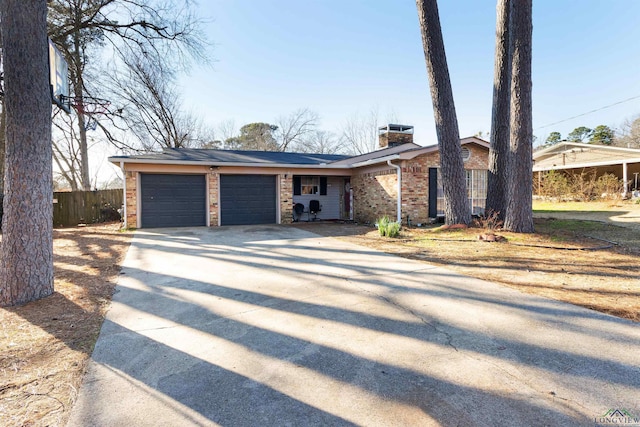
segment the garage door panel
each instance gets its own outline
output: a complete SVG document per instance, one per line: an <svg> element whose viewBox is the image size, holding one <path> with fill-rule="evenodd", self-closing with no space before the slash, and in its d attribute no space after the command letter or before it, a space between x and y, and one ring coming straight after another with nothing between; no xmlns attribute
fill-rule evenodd
<svg viewBox="0 0 640 427"><path fill-rule="evenodd" d="M272 175L220 175L220 195L221 225L228 225L272 224L277 222L276 217L277 212L276 207L277 194L276 189L276 177Z"/></svg>
<svg viewBox="0 0 640 427"><path fill-rule="evenodd" d="M141 226L145 228L156 227L171 227L202 226L206 225L206 181L204 175L147 174L141 174Z"/></svg>

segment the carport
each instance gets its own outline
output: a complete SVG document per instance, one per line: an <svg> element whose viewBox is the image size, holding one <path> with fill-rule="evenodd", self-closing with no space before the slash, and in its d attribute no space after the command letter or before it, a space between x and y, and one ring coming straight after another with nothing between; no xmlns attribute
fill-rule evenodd
<svg viewBox="0 0 640 427"><path fill-rule="evenodd" d="M640 173L640 149L629 148L571 142L565 141L535 152L533 156L534 163L533 172L538 174L534 178L541 180L541 172L556 170L562 170L570 173L579 172L586 169L595 169L597 177L606 174L613 174L624 183L620 191L625 198L631 190L637 191L637 177Z"/></svg>

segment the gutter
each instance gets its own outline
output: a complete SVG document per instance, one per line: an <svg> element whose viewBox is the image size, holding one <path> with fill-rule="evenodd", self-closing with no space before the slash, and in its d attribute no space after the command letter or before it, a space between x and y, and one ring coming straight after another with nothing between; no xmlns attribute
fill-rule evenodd
<svg viewBox="0 0 640 427"><path fill-rule="evenodd" d="M399 159L400 158L399 154L393 154L395 155L391 155L383 157L372 159L365 161L357 163L354 163L346 167L354 168L366 166L375 164L380 163L388 162L391 160ZM389 163L393 168L396 165L392 165Z"/></svg>
<svg viewBox="0 0 640 427"><path fill-rule="evenodd" d="M401 224L402 219L401 204L401 167L392 163L390 159L386 161L388 165L396 169L397 173L397 220L398 224Z"/></svg>
<svg viewBox="0 0 640 427"><path fill-rule="evenodd" d="M234 167L253 167L276 168L327 169L349 169L351 166L343 165L334 165L325 163L321 164L316 164L264 163L250 162L252 163L234 162L215 162L199 161L171 160L137 159L113 157L109 157L108 161L115 164L119 163L154 164L164 165L169 164L176 165L199 166Z"/></svg>

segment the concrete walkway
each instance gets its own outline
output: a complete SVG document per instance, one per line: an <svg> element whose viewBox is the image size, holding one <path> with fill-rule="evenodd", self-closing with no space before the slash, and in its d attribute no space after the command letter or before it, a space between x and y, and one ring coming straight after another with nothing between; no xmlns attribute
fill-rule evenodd
<svg viewBox="0 0 640 427"><path fill-rule="evenodd" d="M478 426L523 425L550 426L591 425L612 408L640 416L640 325L578 307L525 294L443 269L284 226L211 228L136 231L109 313L100 335L69 426L293 426L314 425L419 426L440 425Z"/></svg>

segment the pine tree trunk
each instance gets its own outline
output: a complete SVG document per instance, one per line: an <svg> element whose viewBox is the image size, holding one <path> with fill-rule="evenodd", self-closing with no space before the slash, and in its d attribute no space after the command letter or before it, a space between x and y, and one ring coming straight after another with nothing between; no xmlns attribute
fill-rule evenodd
<svg viewBox="0 0 640 427"><path fill-rule="evenodd" d="M504 228L510 231L528 233L534 231L532 208L533 177L532 172L533 163L532 158L532 85L531 74L532 52L532 0L511 0L510 21L512 68L510 130L509 182L508 191L508 204L505 219Z"/></svg>
<svg viewBox="0 0 640 427"><path fill-rule="evenodd" d="M4 99L0 99L0 103L2 103L0 114L0 195L4 194L4 180L5 164L6 142L6 137L5 133L6 125L6 114L4 104Z"/></svg>
<svg viewBox="0 0 640 427"><path fill-rule="evenodd" d="M53 291L52 196L51 100L49 82L47 30L47 0L4 0L0 2L5 76L6 146L5 204L0 266L0 305L11 305L23 303L50 295Z"/></svg>
<svg viewBox="0 0 640 427"><path fill-rule="evenodd" d="M504 221L507 202L509 139L511 64L509 48L509 20L510 0L498 0L497 5L496 38L492 116L490 143L487 199L485 211L487 215L496 214L500 220Z"/></svg>
<svg viewBox="0 0 640 427"><path fill-rule="evenodd" d="M441 173L445 200L445 223L450 224L470 224L471 216L466 186L466 177L462 158L458 125L450 79L436 0L417 0L417 6L431 94L439 148Z"/></svg>
<svg viewBox="0 0 640 427"><path fill-rule="evenodd" d="M4 194L4 178L5 166L6 138L5 133L6 117L4 103L4 98L0 97L0 151L0 196ZM0 47L2 43L2 33L0 30ZM2 63L2 59L0 56L0 66ZM2 197L0 197L0 204L2 200ZM1 82L2 86L5 85Z"/></svg>

